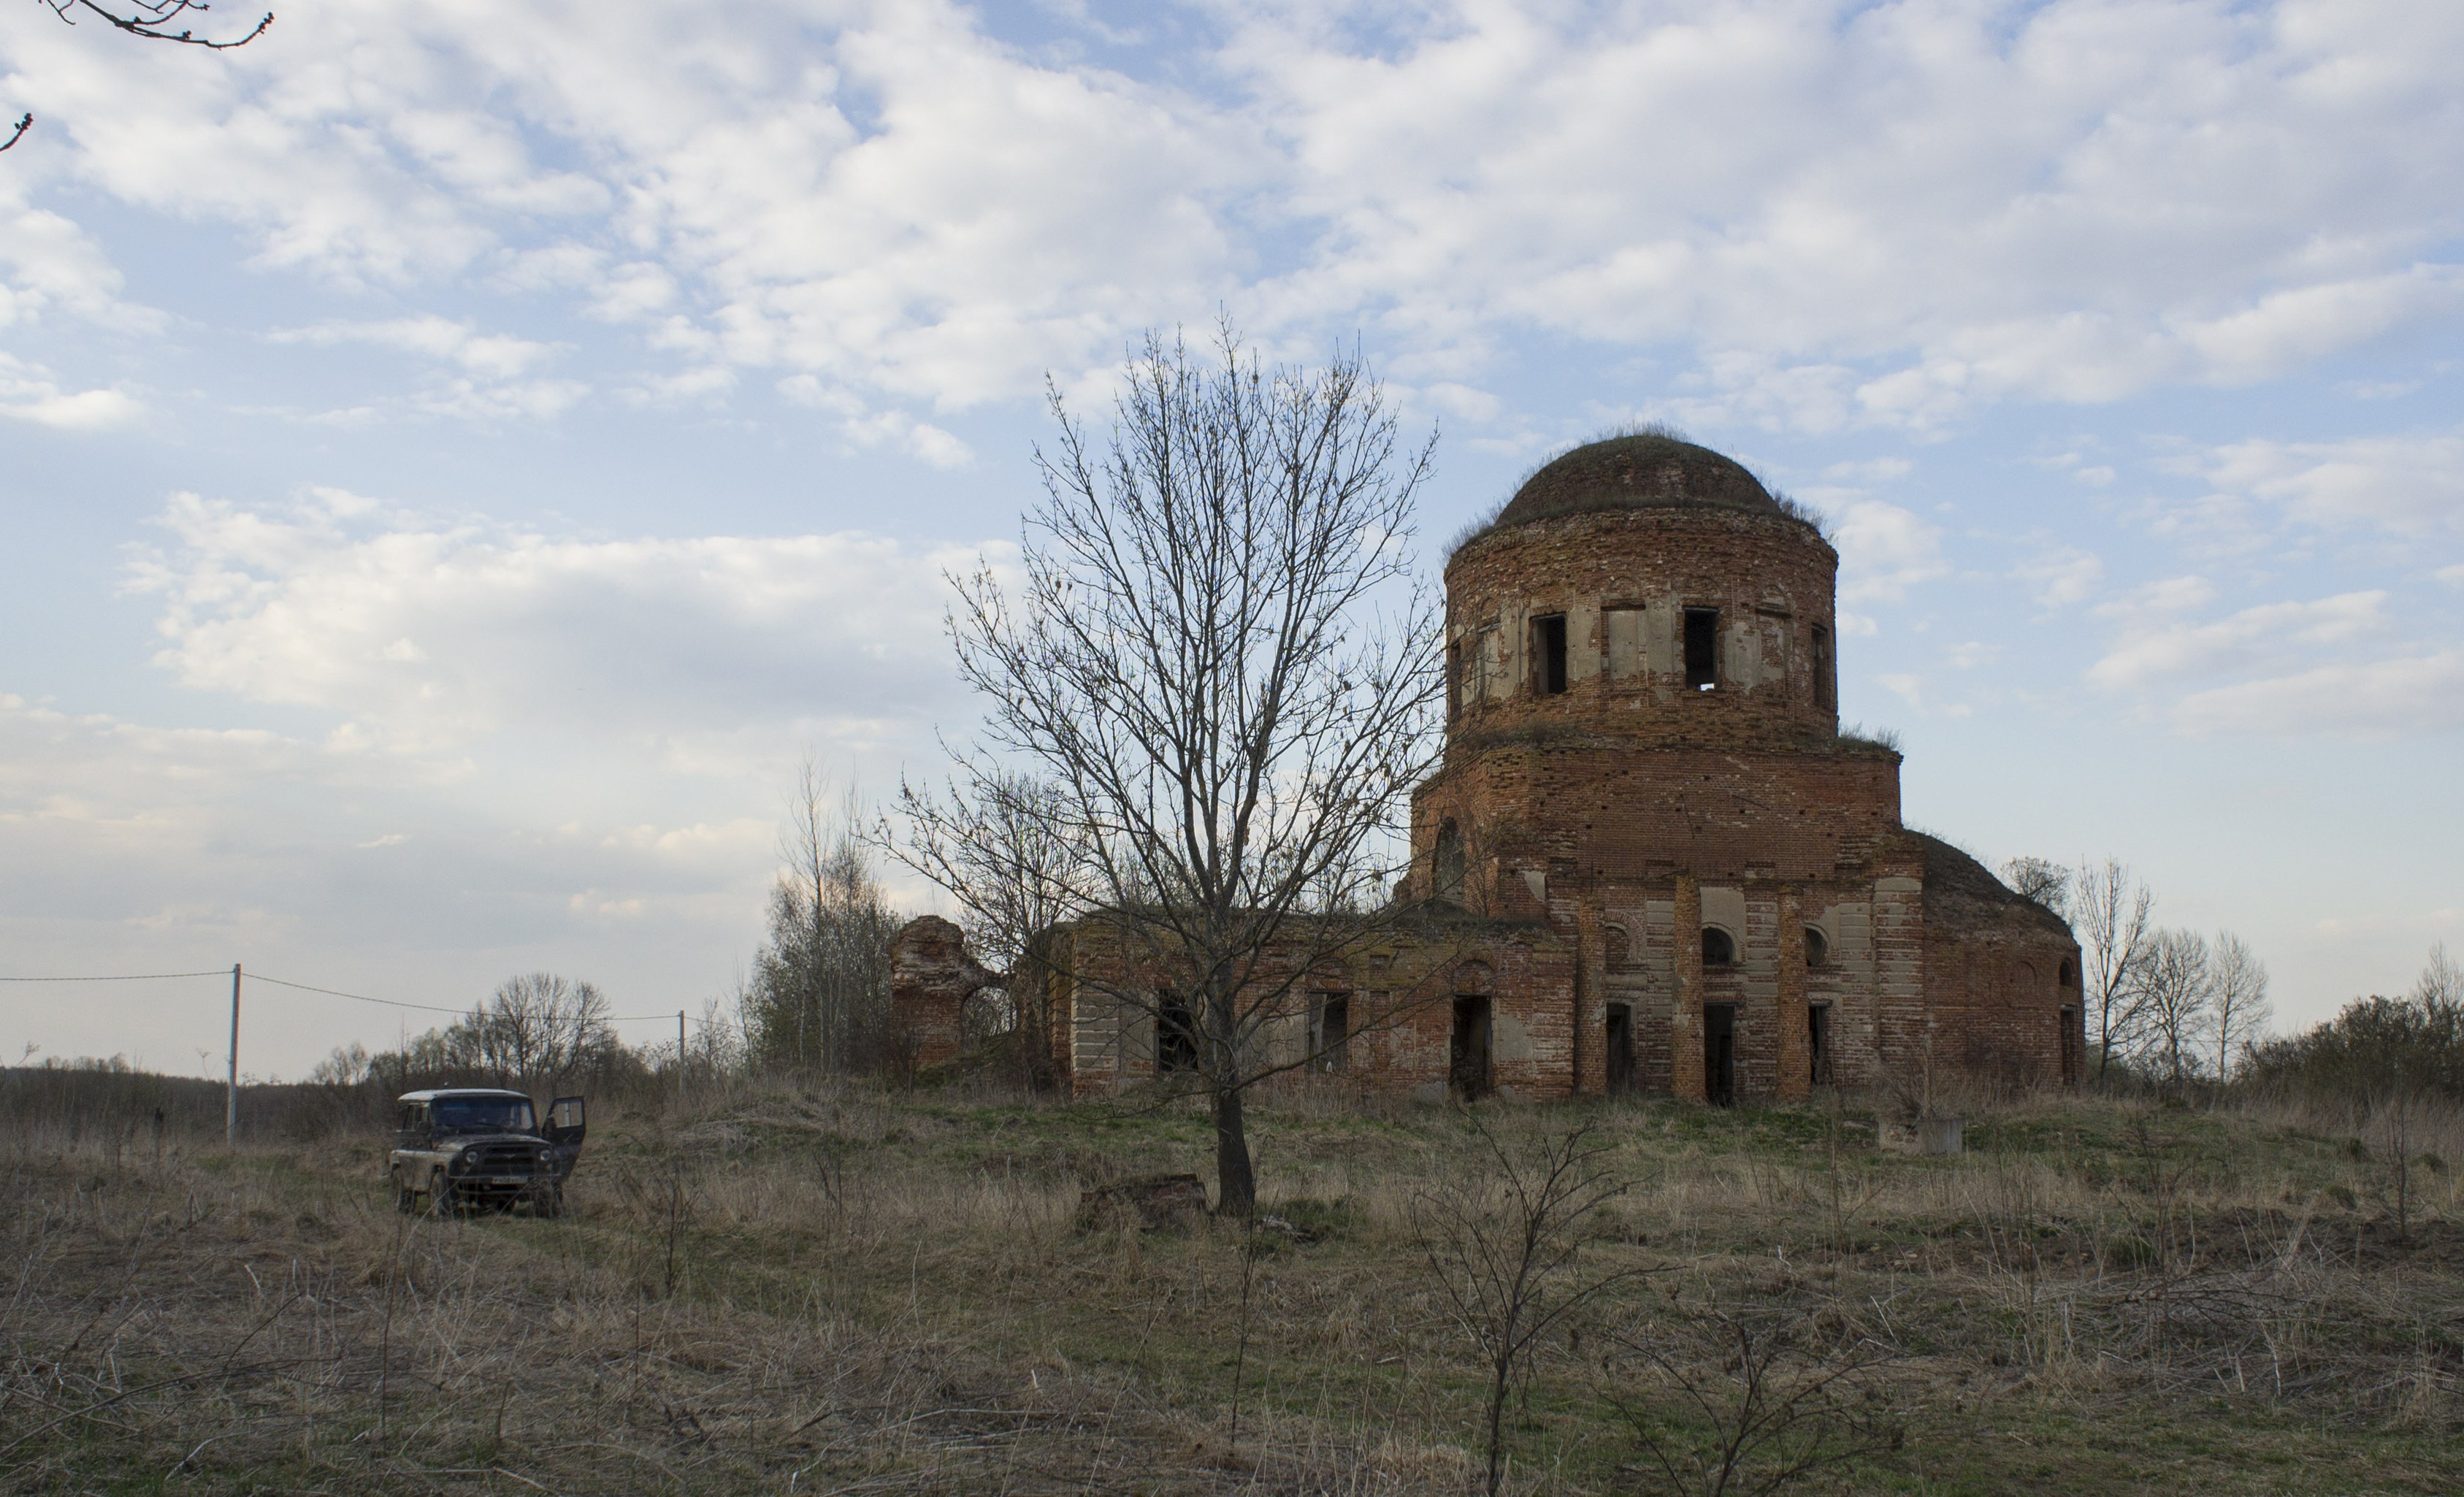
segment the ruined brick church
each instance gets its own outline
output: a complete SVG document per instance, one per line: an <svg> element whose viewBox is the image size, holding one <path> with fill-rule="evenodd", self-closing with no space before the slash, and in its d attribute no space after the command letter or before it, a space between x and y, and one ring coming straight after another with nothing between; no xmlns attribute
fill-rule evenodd
<svg viewBox="0 0 2464 1497"><path fill-rule="evenodd" d="M2078 946L2064 923L1952 846L1901 825L1898 751L1838 731L1834 551L1814 522L1725 455L1647 433L1591 443L1541 468L1446 563L1447 737L1442 765L1413 796L1411 866L1397 920L1339 970L1316 974L1263 1042L1361 1086L1420 1094L1551 1098L1638 1090L1711 1102L1803 1098L1816 1086L1913 1084L1961 1075L2017 1085L2076 1085L2084 1049ZM1186 1063L1154 1015L1067 977L1104 959L1100 921L1052 932L1048 1044L1064 1081L1077 1094L1107 1093ZM903 932L893 955L893 1011L924 1064L957 1055L967 992L997 980L967 959L953 925L928 918Z"/></svg>

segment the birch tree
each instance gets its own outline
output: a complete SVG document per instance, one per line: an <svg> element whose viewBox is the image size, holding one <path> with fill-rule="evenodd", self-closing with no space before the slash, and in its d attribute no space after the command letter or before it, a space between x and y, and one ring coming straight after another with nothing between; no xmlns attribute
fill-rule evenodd
<svg viewBox="0 0 2464 1497"><path fill-rule="evenodd" d="M2100 864L2083 860L2070 886L2068 916L2082 949L2084 986L2083 998L2097 1024L2100 1073L2120 1054L2126 1058L2141 1037L2138 980L2147 954L2154 897L2150 889L2134 883L2128 870L2110 855Z"/></svg>
<svg viewBox="0 0 2464 1497"><path fill-rule="evenodd" d="M2246 1051L2274 1016L2268 996L2269 979L2266 965L2243 938L2228 931L2220 932L2212 947L2211 995L2212 1022L2216 1041L2218 1080L2231 1080L2235 1048Z"/></svg>

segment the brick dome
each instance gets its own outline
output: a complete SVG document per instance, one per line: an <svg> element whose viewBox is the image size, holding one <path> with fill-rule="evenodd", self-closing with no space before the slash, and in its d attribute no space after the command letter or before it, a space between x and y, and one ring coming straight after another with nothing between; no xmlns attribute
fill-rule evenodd
<svg viewBox="0 0 2464 1497"><path fill-rule="evenodd" d="M1496 531L1569 514L1653 507L1700 505L1777 515L1787 513L1751 473L1732 459L1706 448L1660 433L1641 433L1592 442L1555 458L1528 479L1489 527Z"/></svg>

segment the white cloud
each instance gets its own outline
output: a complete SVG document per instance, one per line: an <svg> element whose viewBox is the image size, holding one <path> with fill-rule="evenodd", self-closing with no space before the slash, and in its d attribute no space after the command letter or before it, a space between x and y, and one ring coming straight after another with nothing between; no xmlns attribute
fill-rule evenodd
<svg viewBox="0 0 2464 1497"><path fill-rule="evenodd" d="M972 549L923 553L865 535L572 541L479 522L444 526L409 517L344 513L330 501L270 514L183 494L160 517L173 542L133 568L131 587L163 598L161 664L190 688L324 710L341 719L334 743L442 753L507 729L625 735L637 742L721 736L759 723L780 734L797 720L835 720L841 734L898 737L954 697L941 618L944 568L974 564Z"/></svg>
<svg viewBox="0 0 2464 1497"><path fill-rule="evenodd" d="M2414 735L2464 729L2464 650L2449 649L2430 653L2323 667L2192 693L2175 707L2174 717L2185 730L2195 734L2236 733L2367 737Z"/></svg>
<svg viewBox="0 0 2464 1497"><path fill-rule="evenodd" d="M144 413L143 404L121 389L102 388L77 391L63 389L48 368L23 363L0 351L0 416L63 430L81 431L104 429L128 424Z"/></svg>
<svg viewBox="0 0 2464 1497"><path fill-rule="evenodd" d="M2376 435L2320 442L2282 442L2261 438L2217 447L2205 455L2200 467L2215 491L2208 502L2233 504L2259 501L2277 509L2294 521L2330 529L2371 528L2412 537L2464 530L2464 435L2446 432L2410 435Z"/></svg>
<svg viewBox="0 0 2464 1497"><path fill-rule="evenodd" d="M1832 511L1833 539L1841 556L1838 596L1844 602L1896 602L1903 600L1913 585L1947 575L1950 568L1942 554L1942 531L1906 509L1879 500L1855 500Z"/></svg>
<svg viewBox="0 0 2464 1497"><path fill-rule="evenodd" d="M2279 662L2287 652L2309 647L2348 645L2387 630L2387 592L2369 589L2313 601L2259 605L2210 623L2189 623L2178 618L2186 605L2178 593L2169 599L2161 593L2144 605L2120 605L2110 610L2125 620L2117 644L2089 670L2090 680L2107 688L2131 689L2176 682Z"/></svg>
<svg viewBox="0 0 2464 1497"><path fill-rule="evenodd" d="M2403 621L2390 612L2390 593L2368 589L2308 601L2261 604L2207 621L2196 617L2214 597L2203 579L2188 578L2162 583L2097 610L2119 624L2111 648L2086 673L2095 685L2134 693L2160 715L2187 733L2321 734L2367 737L2441 733L2464 725L2464 653L2448 645L2394 639Z"/></svg>
<svg viewBox="0 0 2464 1497"><path fill-rule="evenodd" d="M1127 331L1231 304L1266 336L1365 321L1397 364L1473 392L1503 342L1522 331L1680 351L1672 413L1807 429L1946 423L1979 400L2108 401L2163 383L2265 379L2459 307L2464 276L2449 262L2464 172L2451 80L2464 61L2464 20L2451 8L2058 0L2022 10L1893 0L1846 11L1815 1L1606 8L1500 4L1375 12L1265 5L1224 13L1221 50L1135 77L990 35L1003 21L935 0L794 0L737 9L723 28L680 2L606 9L556 0L510 11L455 0L422 8L346 3L286 16L281 38L200 68L162 48L98 48L62 27L12 36L24 101L63 132L59 169L134 205L237 228L264 264L408 290L472 273L551 295L702 363L811 375L866 402L961 407L1110 363ZM33 303L109 305L117 282L64 218L9 294ZM527 360L464 345L445 358Z"/></svg>
<svg viewBox="0 0 2464 1497"><path fill-rule="evenodd" d="M905 450L932 466L948 469L967 466L973 459L972 451L955 434L898 410L871 410L862 399L842 388L832 387L809 375L795 375L780 382L780 392L796 402L838 416L838 429L853 447L869 448L885 445Z"/></svg>
<svg viewBox="0 0 2464 1497"><path fill-rule="evenodd" d="M1837 462L1826 467L1823 476L1837 482L1851 484L1867 484L1890 482L1904 476L1913 470L1913 464L1905 458L1887 456L1868 460Z"/></svg>
<svg viewBox="0 0 2464 1497"><path fill-rule="evenodd" d="M2102 581L2105 569L2101 559L2093 553L2073 545L2054 544L2013 569L2012 576L2026 583L2038 605L2051 608L2076 605L2094 595Z"/></svg>
<svg viewBox="0 0 2464 1497"><path fill-rule="evenodd" d="M272 334L275 341L328 345L350 342L391 348L452 364L475 376L498 381L518 377L554 355L552 345L499 334L482 334L470 324L432 315L371 322L330 322Z"/></svg>

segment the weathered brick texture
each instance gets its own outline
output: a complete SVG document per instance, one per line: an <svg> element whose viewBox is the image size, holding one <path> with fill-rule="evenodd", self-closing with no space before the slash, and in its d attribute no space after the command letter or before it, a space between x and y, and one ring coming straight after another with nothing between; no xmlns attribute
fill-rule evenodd
<svg viewBox="0 0 2464 1497"><path fill-rule="evenodd" d="M1533 476L1489 529L1463 543L1447 563L1448 740L1442 767L1414 794L1412 870L1396 927L1309 991L1342 993L1353 1030L1338 1066L1353 1083L1435 1095L1469 1085L1526 1098L1604 1090L1615 1077L1679 1097L1803 1098L1817 1082L1910 1088L1960 1074L2013 1085L2076 1085L2083 1042L2077 945L2059 918L2014 894L1965 852L1901 826L1897 750L1837 731L1836 554L1815 529L1727 458L1667 438L1641 435L1581 448ZM1076 1091L1102 1092L1155 1077L1153 1015L1113 996L1136 985L1098 921L1054 933L1054 1046ZM1298 991L1262 1044L1306 1053L1312 997ZM1611 1055L1612 1016L1620 1014L1629 1052Z"/></svg>

